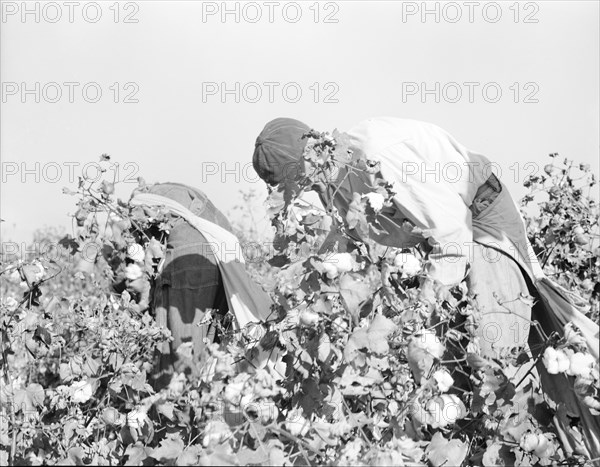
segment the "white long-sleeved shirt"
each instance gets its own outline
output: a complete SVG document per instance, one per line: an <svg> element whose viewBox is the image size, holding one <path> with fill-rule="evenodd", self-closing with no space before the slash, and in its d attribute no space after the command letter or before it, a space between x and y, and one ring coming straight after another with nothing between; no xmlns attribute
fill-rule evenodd
<svg viewBox="0 0 600 467"><path fill-rule="evenodd" d="M382 177L394 186L394 197L395 207L401 215L387 216L387 222L393 222L399 227L403 215L422 230L433 249L429 255L431 263L428 273L434 278L447 285L456 284L464 278L470 251L473 247L473 231L470 207L478 189L490 177L492 165L489 160L482 155L468 150L442 129L432 124L413 120L385 117L365 120L347 131L354 152L362 152L370 160L379 162ZM405 233L398 229L388 229L389 235L376 241L390 246L404 247L410 244ZM359 182L350 180L349 190L356 190Z"/></svg>
<svg viewBox="0 0 600 467"><path fill-rule="evenodd" d="M380 162L380 175L395 188L394 204L397 212L383 213L386 232L376 241L392 246L409 246L411 240L401 229L403 215L421 228L425 237L429 237L434 247L430 255L432 262L428 272L434 278L448 285L460 282L464 277L466 266L470 259L474 241L500 251L512 257L529 277L537 290L541 308L536 314L544 317L544 329L549 334L556 332L562 335L565 324L571 321L584 337L590 354L598 360L599 338L599 326L584 314L587 305L584 300L563 288L546 277L527 238L525 226L516 205L503 184L497 197L473 219L470 208L478 190L492 174L490 161L482 155L468 150L442 129L434 125L418 121L390 118L373 118L360 123L348 131L354 151L363 152L369 160ZM548 374L541 380L546 393L558 403L563 404L581 419L584 441L589 457L597 457L600 447L598 436L598 419L585 404L578 400L563 379L554 379ZM353 175L346 179L335 202L345 208L355 192L363 194L369 191L370 176Z"/></svg>

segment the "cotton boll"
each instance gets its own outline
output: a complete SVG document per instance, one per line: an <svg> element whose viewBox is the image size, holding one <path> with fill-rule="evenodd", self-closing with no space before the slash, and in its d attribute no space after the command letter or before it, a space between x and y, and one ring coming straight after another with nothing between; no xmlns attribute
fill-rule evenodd
<svg viewBox="0 0 600 467"><path fill-rule="evenodd" d="M303 310L300 314L299 318L302 325L309 327L316 325L319 322L320 318L318 314L314 312L307 310Z"/></svg>
<svg viewBox="0 0 600 467"><path fill-rule="evenodd" d="M348 253L336 253L331 255L324 261L322 266L328 278L332 279L336 278L339 274L351 271L354 267L354 262L352 256Z"/></svg>
<svg viewBox="0 0 600 467"><path fill-rule="evenodd" d="M177 373L172 376L170 383L169 381L168 389L171 395L178 396L182 394L184 390L186 382L186 375L183 373Z"/></svg>
<svg viewBox="0 0 600 467"><path fill-rule="evenodd" d="M131 244L127 247L127 256L134 261L139 262L143 262L145 258L145 253L144 249L141 245L135 243Z"/></svg>
<svg viewBox="0 0 600 467"><path fill-rule="evenodd" d="M455 395L443 394L428 402L426 406L427 418L427 422L433 427L444 427L455 423L456 421L465 417L467 413L466 408L460 399Z"/></svg>
<svg viewBox="0 0 600 467"><path fill-rule="evenodd" d="M462 401L457 396L453 394L449 395L448 394L444 394L440 396L444 403L444 416L447 420L449 424L455 423L457 419L461 419L465 417L467 413L466 408Z"/></svg>
<svg viewBox="0 0 600 467"><path fill-rule="evenodd" d="M328 278L333 279L337 277L339 275L337 267L333 264L326 262L324 263L323 264L323 268Z"/></svg>
<svg viewBox="0 0 600 467"><path fill-rule="evenodd" d="M143 407L138 407L130 411L127 415L127 424L131 427L135 428L140 429L144 426L147 420L147 414Z"/></svg>
<svg viewBox="0 0 600 467"><path fill-rule="evenodd" d="M425 330L413 337L413 341L417 347L427 351L432 355L437 358L441 358L445 351L445 347L444 346L434 332L430 330Z"/></svg>
<svg viewBox="0 0 600 467"><path fill-rule="evenodd" d="M125 274L126 278L133 281L134 280L141 278L143 274L143 272L139 265L135 264L129 264L125 269Z"/></svg>
<svg viewBox="0 0 600 467"><path fill-rule="evenodd" d="M571 356L570 363L567 373L570 375L577 376L586 377L590 375L593 366L595 362L595 360L593 356L589 354L585 354L581 352L576 352Z"/></svg>
<svg viewBox="0 0 600 467"><path fill-rule="evenodd" d="M71 385L72 397L73 402L78 403L84 403L88 401L92 397L93 393L93 389L90 383L86 380L84 380L75 382Z"/></svg>
<svg viewBox="0 0 600 467"><path fill-rule="evenodd" d="M394 260L394 265L400 269L403 273L410 277L416 275L421 269L421 262L417 257L412 254L408 253L399 253Z"/></svg>
<svg viewBox="0 0 600 467"><path fill-rule="evenodd" d="M563 350L559 349L557 351L557 359L558 371L559 373L563 373L567 371L569 369L570 365L570 361L569 357Z"/></svg>
<svg viewBox="0 0 600 467"><path fill-rule="evenodd" d="M520 441L520 448L527 452L532 452L538 445L538 438L536 434L532 433L525 433L527 434L523 435Z"/></svg>
<svg viewBox="0 0 600 467"><path fill-rule="evenodd" d="M547 370L549 374L558 374L559 372L557 351L552 347L548 347L544 352L542 359L542 361Z"/></svg>
<svg viewBox="0 0 600 467"><path fill-rule="evenodd" d="M354 263L352 257L349 253L337 253L332 255L326 260L325 264L330 264L334 265L339 273L349 272L353 269Z"/></svg>
<svg viewBox="0 0 600 467"><path fill-rule="evenodd" d="M538 457L543 458L547 458L552 456L555 454L556 450L555 444L548 439L546 435L539 435L545 438L546 442L540 440L540 445L534 452Z"/></svg>
<svg viewBox="0 0 600 467"><path fill-rule="evenodd" d="M529 432L522 436L520 443L520 446L524 451L532 453L541 458L546 458L552 456L555 452L555 447L549 438L544 433L538 433L538 434Z"/></svg>
<svg viewBox="0 0 600 467"><path fill-rule="evenodd" d="M385 200L384 196L379 193L372 192L365 195L363 196L368 199L369 205L377 212L381 211L385 202Z"/></svg>
<svg viewBox="0 0 600 467"><path fill-rule="evenodd" d="M445 370L438 370L432 375L437 384L440 391L444 393L447 392L454 383L452 376Z"/></svg>
<svg viewBox="0 0 600 467"><path fill-rule="evenodd" d="M239 405L244 411L251 405L254 400L254 395L251 393L245 393L241 396Z"/></svg>
<svg viewBox="0 0 600 467"><path fill-rule="evenodd" d="M543 457L549 445L549 440L542 434L538 434L537 436L538 440L538 444L537 445L533 450L534 454L535 454L539 457Z"/></svg>
<svg viewBox="0 0 600 467"><path fill-rule="evenodd" d="M205 433L202 442L203 447L207 448L211 445L221 444L227 439L232 436L232 432L227 424L221 421L209 421L204 431ZM207 464L201 463L198 465L209 465Z"/></svg>
<svg viewBox="0 0 600 467"><path fill-rule="evenodd" d="M225 389L224 396L224 400L236 406L240 404L244 389L249 376L248 374L238 374L235 378L228 383Z"/></svg>

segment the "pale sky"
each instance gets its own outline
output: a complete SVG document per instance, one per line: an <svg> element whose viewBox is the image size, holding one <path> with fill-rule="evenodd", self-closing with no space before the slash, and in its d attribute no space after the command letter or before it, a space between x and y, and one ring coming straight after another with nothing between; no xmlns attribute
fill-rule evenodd
<svg viewBox="0 0 600 467"><path fill-rule="evenodd" d="M36 227L70 225L68 214L75 211L74 198L62 194L62 188L76 186L71 176L106 152L121 164L121 177L142 175L148 182L175 181L199 187L225 213L239 201L238 189L255 188L266 194L264 184L256 179L250 164L255 138L266 122L281 115L299 119L320 130L346 129L363 119L375 116L393 116L434 122L455 136L463 145L499 163L503 179L515 197L524 194L523 176L548 162L551 151L589 164L599 174L599 3L595 1L480 2L469 12L469 2L427 2L430 12L422 19L423 2L226 2L231 12L222 18L223 2L121 2L116 9L113 2L82 2L69 8L68 2L28 2L24 18L20 2L2 2L0 74L2 83L1 139L2 181L0 200L2 240L27 241ZM125 199L136 184L123 182L118 192ZM96 103L91 103L98 88L103 92Z"/></svg>

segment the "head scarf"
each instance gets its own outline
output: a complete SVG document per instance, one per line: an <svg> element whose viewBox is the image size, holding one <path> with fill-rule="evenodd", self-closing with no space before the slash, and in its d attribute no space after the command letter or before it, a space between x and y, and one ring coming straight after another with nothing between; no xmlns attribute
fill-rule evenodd
<svg viewBox="0 0 600 467"><path fill-rule="evenodd" d="M266 124L256 141L253 157L253 166L260 177L271 186L282 184L295 183L303 174L303 167L302 156L307 140L302 136L310 131L310 127L300 121L289 118L277 118Z"/></svg>

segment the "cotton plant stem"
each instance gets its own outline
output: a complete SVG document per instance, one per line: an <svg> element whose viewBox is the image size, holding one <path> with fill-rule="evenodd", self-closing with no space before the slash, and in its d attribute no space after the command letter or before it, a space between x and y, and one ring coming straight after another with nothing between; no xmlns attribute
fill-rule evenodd
<svg viewBox="0 0 600 467"><path fill-rule="evenodd" d="M11 441L11 448L9 456L9 463L14 464L14 460L16 449L16 438L17 432L16 423L16 419L14 403L14 389L11 378L9 372L8 363L5 351L3 348L3 359L6 365L4 373L6 380L7 386L11 388L13 402L10 405L10 412L12 428Z"/></svg>
<svg viewBox="0 0 600 467"><path fill-rule="evenodd" d="M544 340L548 340L549 338L541 328L540 324L537 320L533 320L525 318L519 315L512 311L503 304L506 303L510 303L518 299L513 300L504 302L498 301L498 304L508 311L501 312L492 312L495 314L508 314L516 316L524 321L529 322L531 326L535 327L544 339Z"/></svg>
<svg viewBox="0 0 600 467"><path fill-rule="evenodd" d="M305 448L309 451L317 455L321 455L321 453L315 450L307 443L303 440L276 425L272 424L267 426L268 429L280 434L295 442L299 445L303 446ZM308 465L311 465L310 461L307 456L305 451L301 450L303 456Z"/></svg>
<svg viewBox="0 0 600 467"><path fill-rule="evenodd" d="M254 432L257 440L260 446L263 450L264 452L268 452L264 444L260 438L260 436L254 424L255 423L250 423L250 426Z"/></svg>
<svg viewBox="0 0 600 467"><path fill-rule="evenodd" d="M107 202L99 198L92 193L89 187L86 192L94 199L106 207L109 211L121 216L122 214L115 209ZM136 229L149 241L151 240L141 227L137 222L130 218L128 218L129 220Z"/></svg>
<svg viewBox="0 0 600 467"><path fill-rule="evenodd" d="M557 241L552 247L545 257L541 265L542 270L546 265L551 256L552 253L556 247L559 243Z"/></svg>
<svg viewBox="0 0 600 467"><path fill-rule="evenodd" d="M527 372L515 386L515 388L518 388L532 372L541 358L543 354L541 353L540 353L533 364Z"/></svg>
<svg viewBox="0 0 600 467"><path fill-rule="evenodd" d="M357 424L360 432L371 449L373 446L371 442L367 436L362 426ZM353 412L352 412L347 404L346 400L342 396L342 401L348 413L348 414L353 420L356 423Z"/></svg>

